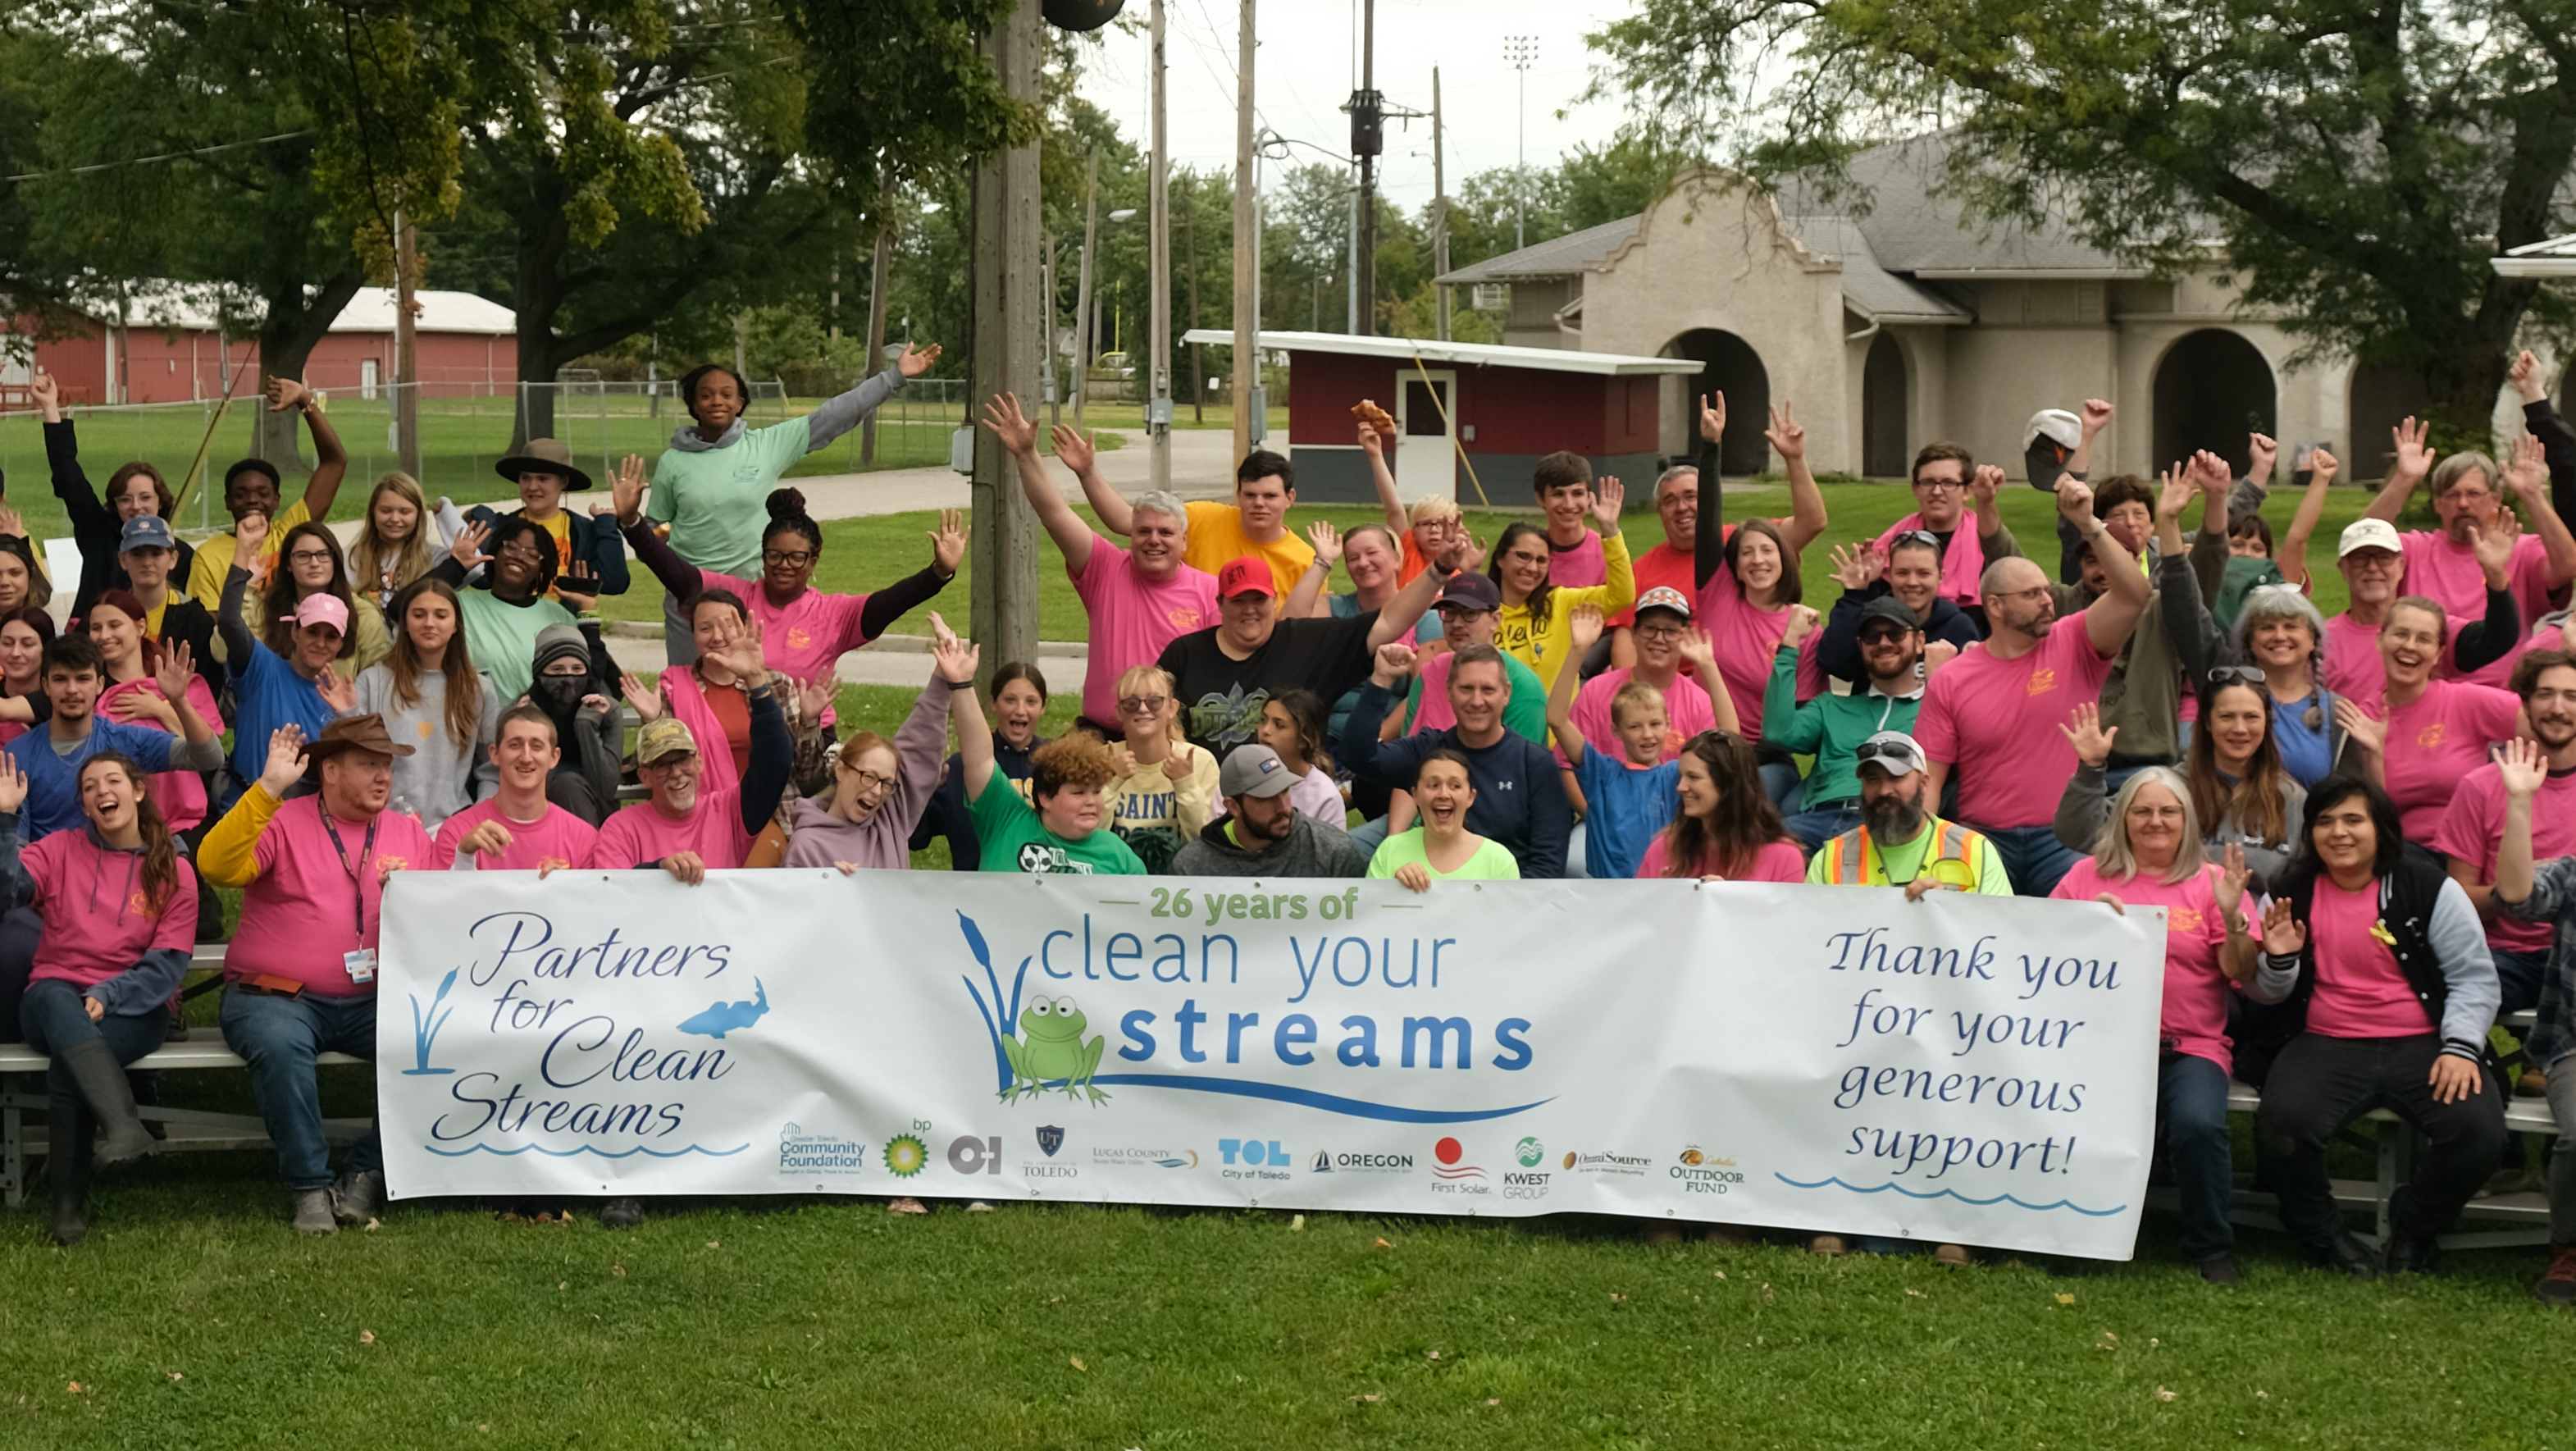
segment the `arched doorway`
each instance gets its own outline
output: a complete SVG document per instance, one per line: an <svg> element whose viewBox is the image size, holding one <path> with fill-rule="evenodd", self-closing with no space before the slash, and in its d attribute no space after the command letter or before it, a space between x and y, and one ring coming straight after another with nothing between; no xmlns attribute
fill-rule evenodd
<svg viewBox="0 0 2576 1451"><path fill-rule="evenodd" d="M1769 446L1764 436L1769 398L1768 372L1752 347L1737 335L1717 329L1697 329L1678 336L1665 350L1669 356L1699 360L1704 366L1701 373L1683 378L1685 448L1696 451L1699 396L1723 392L1727 405L1727 424L1721 446L1721 469L1727 475L1744 476L1761 473L1769 464Z"/></svg>
<svg viewBox="0 0 2576 1451"><path fill-rule="evenodd" d="M2408 416L2423 416L2430 398L2422 376L2415 368L2379 362L2361 362L2353 368L2348 387L2349 453L2341 456L2347 476L2360 480L2385 479L2394 460L2393 430Z"/></svg>
<svg viewBox="0 0 2576 1451"><path fill-rule="evenodd" d="M2204 449L2220 455L2240 477L2250 464L2247 436L2251 431L2274 432L2277 413L2275 380L2268 362L2254 346L2236 333L2206 328L2184 336L2169 349L2157 366L2153 385L2152 468L2160 469Z"/></svg>
<svg viewBox="0 0 2576 1451"><path fill-rule="evenodd" d="M1909 425L1905 362L1901 346L1883 330L1874 337L1864 363L1862 407L1862 472L1867 477L1900 478L1907 476Z"/></svg>

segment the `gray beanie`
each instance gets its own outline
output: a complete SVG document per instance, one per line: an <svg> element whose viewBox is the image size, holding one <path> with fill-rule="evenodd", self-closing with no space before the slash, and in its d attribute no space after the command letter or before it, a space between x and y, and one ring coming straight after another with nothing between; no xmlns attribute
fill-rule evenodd
<svg viewBox="0 0 2576 1451"><path fill-rule="evenodd" d="M573 625L559 623L544 627L536 637L533 665L535 673L542 675L548 663L559 656L569 655L581 661L587 673L591 662L589 645L579 628Z"/></svg>

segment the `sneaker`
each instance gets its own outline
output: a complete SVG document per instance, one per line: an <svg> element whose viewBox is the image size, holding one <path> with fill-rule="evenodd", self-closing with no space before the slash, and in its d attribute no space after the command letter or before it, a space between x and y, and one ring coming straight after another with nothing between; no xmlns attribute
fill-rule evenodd
<svg viewBox="0 0 2576 1451"><path fill-rule="evenodd" d="M2544 1304L2559 1308L2576 1307L2576 1245L2553 1245L2551 1261L2543 1275L2531 1286L2531 1294Z"/></svg>
<svg viewBox="0 0 2576 1451"><path fill-rule="evenodd" d="M599 1222L604 1229L627 1229L639 1226L645 1217L639 1200L630 1196L610 1200L600 1211Z"/></svg>
<svg viewBox="0 0 2576 1451"><path fill-rule="evenodd" d="M994 1206L988 1202L980 1200L971 1201L966 1208L966 1212L994 1212Z"/></svg>
<svg viewBox="0 0 2576 1451"><path fill-rule="evenodd" d="M2232 1255L2222 1254L2199 1263L2197 1269L2200 1276L2206 1283L2227 1288L2236 1288L2242 1285L2242 1271Z"/></svg>
<svg viewBox="0 0 2576 1451"><path fill-rule="evenodd" d="M2437 1241L2432 1236L2420 1235L2392 1234L2385 1245L2385 1272L2390 1275L2429 1275L2435 1272L2440 1253Z"/></svg>
<svg viewBox="0 0 2576 1451"><path fill-rule="evenodd" d="M1641 1241L1651 1247L1663 1248L1678 1246L1683 1242L1683 1236L1679 1228L1665 1223L1652 1223L1641 1229Z"/></svg>
<svg viewBox="0 0 2576 1451"><path fill-rule="evenodd" d="M2361 1240L2347 1229L2337 1229L2328 1239L2309 1243L2306 1247L2312 1258L2321 1265L2360 1280L2374 1280L2379 1274L2378 1258Z"/></svg>
<svg viewBox="0 0 2576 1451"><path fill-rule="evenodd" d="M386 1203L385 1179L382 1170L370 1170L342 1175L329 1191L335 1216L339 1223L354 1226L362 1226L383 1216Z"/></svg>
<svg viewBox="0 0 2576 1451"><path fill-rule="evenodd" d="M1818 1255L1832 1257L1846 1254L1849 1247L1842 1236L1831 1234L1819 1234L1810 1241L1809 1248L1811 1252Z"/></svg>
<svg viewBox="0 0 2576 1451"><path fill-rule="evenodd" d="M906 1196L891 1202L888 1206L889 1213L900 1214L927 1215L930 1211L916 1198Z"/></svg>
<svg viewBox="0 0 2576 1451"><path fill-rule="evenodd" d="M331 1191L327 1188L295 1191L293 1197L292 1227L297 1233L318 1235L335 1233L338 1227L333 1208Z"/></svg>
<svg viewBox="0 0 2576 1451"><path fill-rule="evenodd" d="M1937 1263L1953 1266L1967 1266L1975 1263L1973 1252L1965 1246L1945 1243L1936 1246L1933 1257Z"/></svg>
<svg viewBox="0 0 2576 1451"><path fill-rule="evenodd" d="M2520 1165L2498 1169L2473 1197L2486 1198L2520 1192L2526 1184L2526 1171Z"/></svg>

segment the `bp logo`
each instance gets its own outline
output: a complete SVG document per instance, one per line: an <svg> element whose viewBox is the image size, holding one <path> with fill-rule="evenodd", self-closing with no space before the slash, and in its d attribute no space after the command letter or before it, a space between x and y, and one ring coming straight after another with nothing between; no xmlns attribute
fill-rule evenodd
<svg viewBox="0 0 2576 1451"><path fill-rule="evenodd" d="M926 1167L928 1160L927 1147L921 1139L908 1133L895 1136L887 1143L883 1152L886 1169L896 1177L907 1179L917 1176Z"/></svg>
<svg viewBox="0 0 2576 1451"><path fill-rule="evenodd" d="M1544 1145L1535 1137L1522 1137L1515 1146L1515 1156L1518 1163L1524 1168L1533 1168L1542 1161L1545 1156Z"/></svg>

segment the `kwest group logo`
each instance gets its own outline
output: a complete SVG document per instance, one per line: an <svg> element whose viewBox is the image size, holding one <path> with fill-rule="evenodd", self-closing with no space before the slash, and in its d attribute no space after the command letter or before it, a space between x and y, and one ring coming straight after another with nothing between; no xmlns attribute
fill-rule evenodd
<svg viewBox="0 0 2576 1451"><path fill-rule="evenodd" d="M1677 1162L1668 1169L1668 1175L1690 1194L1724 1194L1744 1183L1743 1175L1731 1159L1711 1154L1694 1145L1685 1147L1677 1157Z"/></svg>
<svg viewBox="0 0 2576 1451"><path fill-rule="evenodd" d="M1486 1172L1482 1167L1466 1162L1465 1146L1456 1138L1444 1137L1435 1144L1433 1154L1435 1160L1433 1192L1442 1193L1482 1195L1489 1192L1489 1186L1484 1183Z"/></svg>
<svg viewBox="0 0 2576 1451"><path fill-rule="evenodd" d="M1523 1137L1514 1147L1514 1158L1521 1168L1505 1171L1502 1176L1502 1196L1508 1199L1533 1200L1546 1198L1551 1174L1536 1167L1545 1160L1545 1147L1536 1137Z"/></svg>

